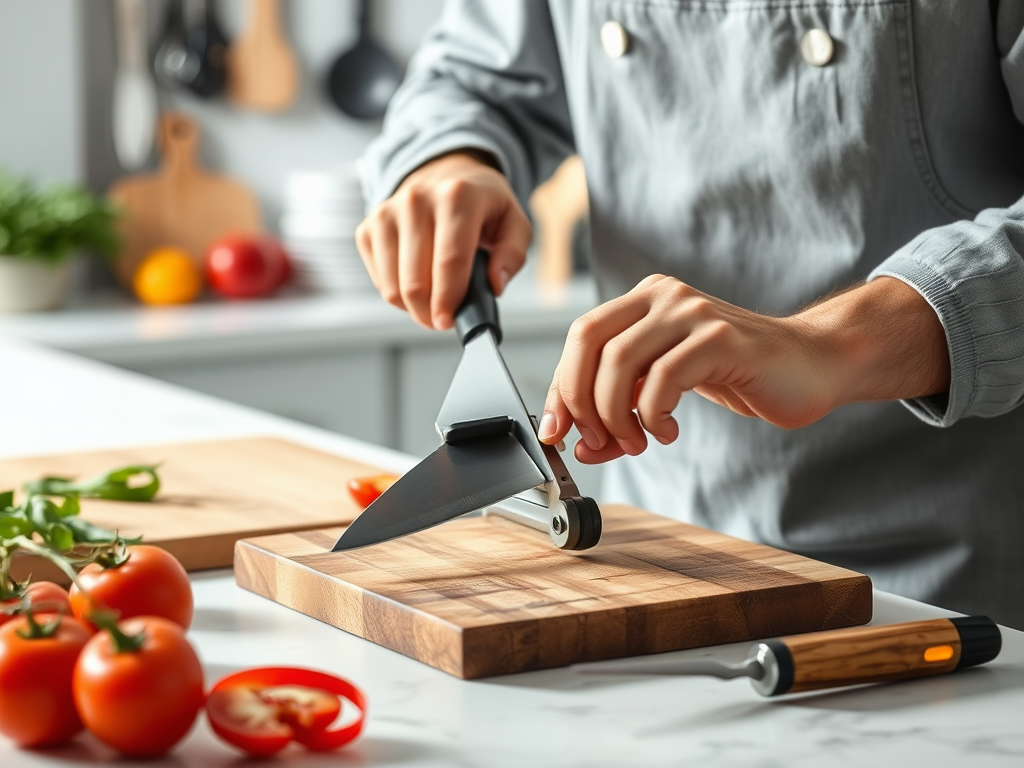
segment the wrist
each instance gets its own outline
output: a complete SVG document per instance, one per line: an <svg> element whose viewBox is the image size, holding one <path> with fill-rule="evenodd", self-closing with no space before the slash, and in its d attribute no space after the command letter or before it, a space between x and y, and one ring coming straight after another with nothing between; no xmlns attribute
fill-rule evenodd
<svg viewBox="0 0 1024 768"><path fill-rule="evenodd" d="M880 401L937 395L949 389L950 365L945 332L935 311L915 289L897 279L882 277L821 302L790 318L805 329L818 358L829 373L834 407L856 402Z"/></svg>

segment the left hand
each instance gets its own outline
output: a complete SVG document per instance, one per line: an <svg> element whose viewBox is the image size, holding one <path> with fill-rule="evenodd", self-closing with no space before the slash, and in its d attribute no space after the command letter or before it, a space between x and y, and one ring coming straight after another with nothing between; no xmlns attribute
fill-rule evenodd
<svg viewBox="0 0 1024 768"><path fill-rule="evenodd" d="M763 419L785 429L809 425L846 402L933 394L948 386L949 368L944 332L933 310L916 291L897 280L881 278L785 319L760 315L709 296L673 278L655 274L628 293L589 312L573 324L547 398L539 433L545 443L558 443L575 423L583 439L576 446L576 457L583 463L598 463L647 449L647 432L664 445L675 441L681 429L671 414L683 393L690 390L739 414ZM894 315L915 328L894 334ZM891 369L910 366L902 379Z"/></svg>

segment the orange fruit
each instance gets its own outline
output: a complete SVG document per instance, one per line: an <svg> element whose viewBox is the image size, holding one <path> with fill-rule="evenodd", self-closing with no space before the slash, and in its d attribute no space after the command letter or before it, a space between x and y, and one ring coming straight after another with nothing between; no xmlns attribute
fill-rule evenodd
<svg viewBox="0 0 1024 768"><path fill-rule="evenodd" d="M202 278L200 269L185 251L172 247L162 247L149 251L136 270L133 280L133 287L136 295L143 303L151 305L167 305L188 303L196 297L202 288Z"/></svg>

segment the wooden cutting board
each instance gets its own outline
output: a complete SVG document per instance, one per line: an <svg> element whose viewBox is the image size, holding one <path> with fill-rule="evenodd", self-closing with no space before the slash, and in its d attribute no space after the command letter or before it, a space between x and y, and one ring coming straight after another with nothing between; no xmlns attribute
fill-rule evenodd
<svg viewBox="0 0 1024 768"><path fill-rule="evenodd" d="M128 286L139 263L150 250L164 246L174 246L182 249L201 267L203 255L213 241L228 233L256 233L262 229L258 201L249 189L231 178L210 172L199 165L196 158L200 136L199 129L195 121L181 113L165 112L160 119L159 133L162 167L155 173L123 177L110 188L108 196L123 213L118 225L121 243L116 269L120 280Z"/></svg>
<svg viewBox="0 0 1024 768"><path fill-rule="evenodd" d="M235 440L150 446L109 451L0 460L0 490L20 488L23 483L46 475L67 476L85 479L124 465L160 463L161 490L153 502L118 502L82 499L82 516L95 524L130 537L141 535L146 543L160 545L174 554L188 570L231 566L235 541L243 537L350 523L361 511L348 494L345 483L355 476L380 474L378 469L276 438L260 437ZM14 577L58 578L58 571L42 561L27 557L15 560Z"/></svg>
<svg viewBox="0 0 1024 768"><path fill-rule="evenodd" d="M871 583L867 576L623 506L603 507L604 533L599 546L574 555L555 549L546 535L495 516L461 518L412 536L343 554L328 552L342 528L284 534L238 541L235 556L235 574L238 585L320 620L462 678L478 678L608 659L865 624L872 614Z"/></svg>

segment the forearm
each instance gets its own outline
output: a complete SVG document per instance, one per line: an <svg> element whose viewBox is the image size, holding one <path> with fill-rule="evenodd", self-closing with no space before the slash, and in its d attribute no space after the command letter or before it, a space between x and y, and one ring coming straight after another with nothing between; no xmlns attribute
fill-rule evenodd
<svg viewBox="0 0 1024 768"><path fill-rule="evenodd" d="M792 317L790 321L802 327L822 352L823 365L827 366L826 374L832 381L836 407L855 402L907 399L945 393L950 386L950 362L945 331L935 311L919 292L898 279L882 277L814 305Z"/></svg>

